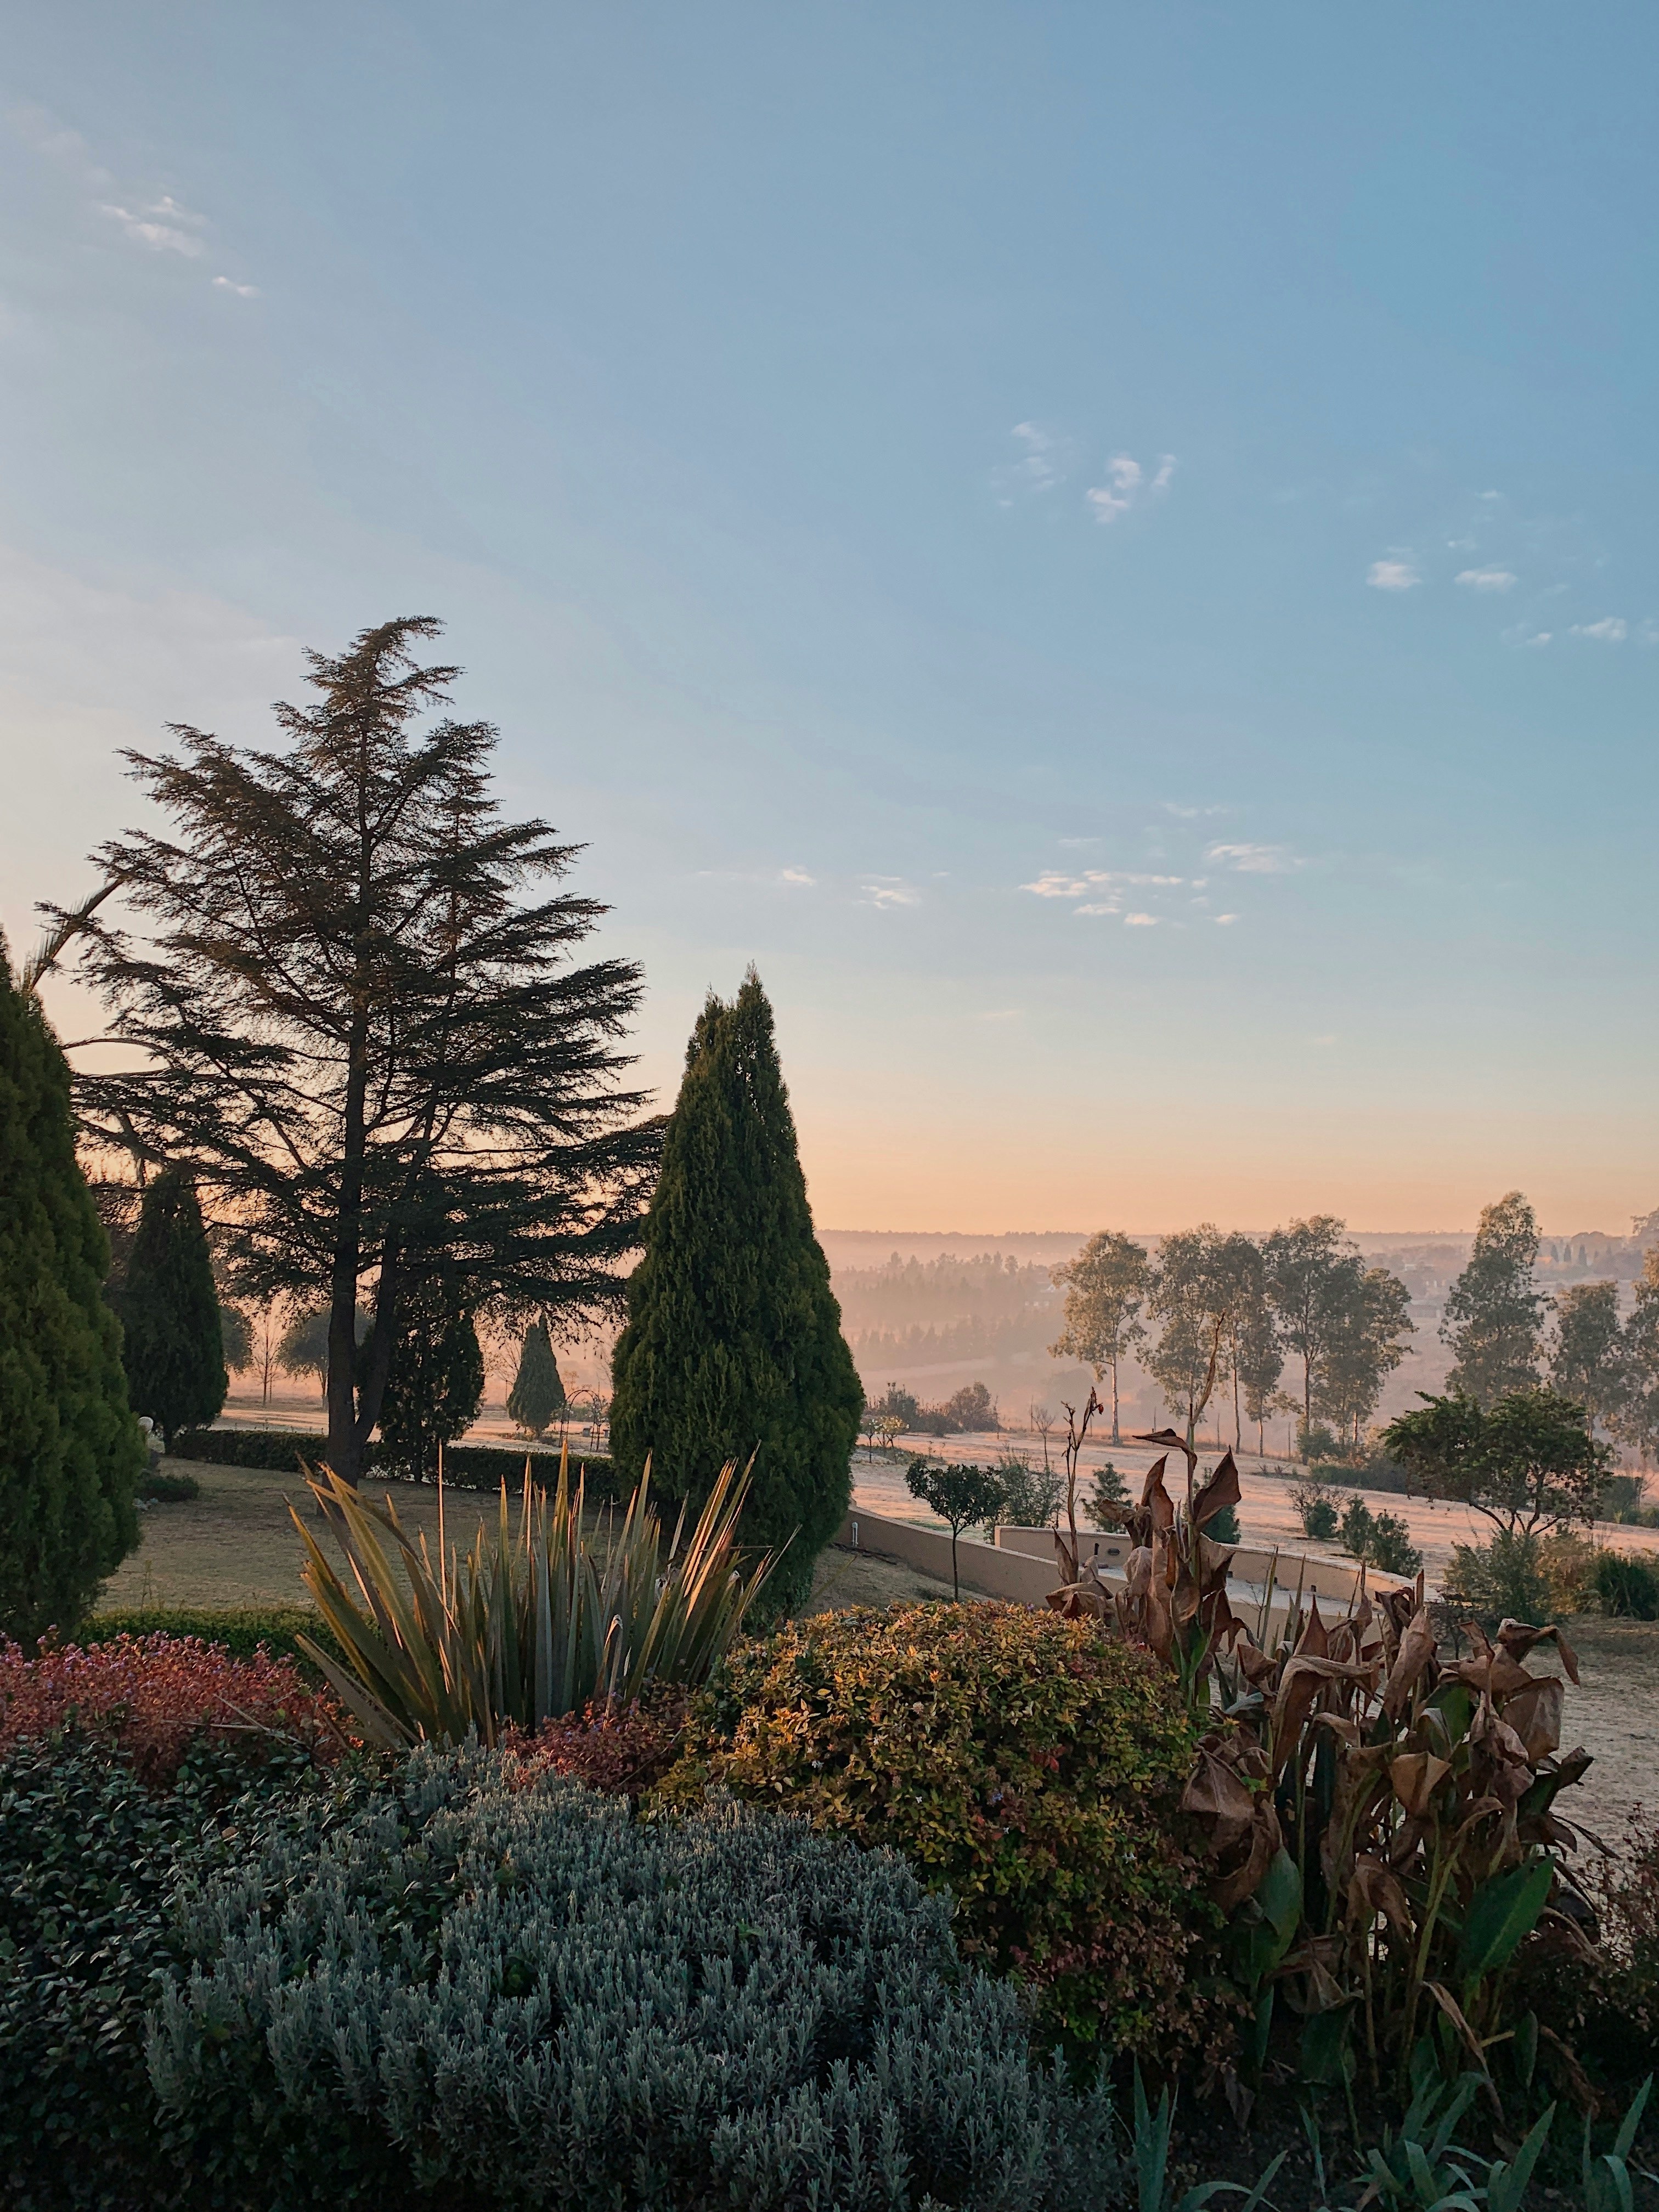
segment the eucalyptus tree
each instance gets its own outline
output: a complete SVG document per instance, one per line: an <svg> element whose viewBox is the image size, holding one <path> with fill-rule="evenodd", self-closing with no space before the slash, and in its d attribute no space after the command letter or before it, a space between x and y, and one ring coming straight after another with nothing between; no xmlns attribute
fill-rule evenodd
<svg viewBox="0 0 1659 2212"><path fill-rule="evenodd" d="M1447 1387L1487 1407L1508 1394L1537 1384L1545 1304L1534 1276L1540 1241L1536 1213L1522 1192L1514 1191L1482 1209L1468 1263L1448 1292L1440 1334L1455 1354Z"/></svg>
<svg viewBox="0 0 1659 2212"><path fill-rule="evenodd" d="M1146 1249L1121 1232L1103 1231L1092 1236L1075 1259L1052 1270L1053 1280L1066 1290L1061 1334L1050 1348L1053 1356L1074 1358L1090 1365L1097 1382L1111 1377L1112 1443L1121 1443L1119 1423L1119 1364L1147 1333L1139 1317L1150 1281Z"/></svg>
<svg viewBox="0 0 1659 2212"><path fill-rule="evenodd" d="M1593 1428L1614 1426L1632 1381L1631 1352L1636 1339L1627 1341L1620 1325L1618 1283L1613 1279L1565 1285L1554 1296L1554 1330L1548 1347L1550 1382L1555 1389L1583 1404Z"/></svg>
<svg viewBox="0 0 1659 2212"><path fill-rule="evenodd" d="M313 700L275 708L281 749L241 749L190 726L173 726L174 752L127 757L167 829L131 830L95 855L118 902L58 915L109 1012L102 1042L125 1048L125 1065L78 1079L84 1130L146 1165L185 1162L236 1243L240 1289L328 1307L329 1460L346 1480L358 1480L386 1389L402 1304L441 1279L465 1311L599 1313L617 1304L618 1262L634 1249L660 1140L640 1095L623 1088L620 1040L641 995L640 970L624 960L574 961L605 908L556 886L578 856L541 820L503 820L491 791L492 726L442 714L459 670L416 661L438 623L405 617L362 632L340 656L307 655ZM360 1355L353 1344L360 1295L372 1318Z"/></svg>

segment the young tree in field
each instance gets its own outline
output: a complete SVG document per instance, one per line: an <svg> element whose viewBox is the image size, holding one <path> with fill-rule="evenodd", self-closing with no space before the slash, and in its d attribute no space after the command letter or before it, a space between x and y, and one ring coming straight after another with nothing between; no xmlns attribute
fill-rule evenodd
<svg viewBox="0 0 1659 2212"><path fill-rule="evenodd" d="M1650 1249L1645 1253L1643 1275L1637 1284L1633 1310L1623 1328L1621 1352L1625 1387L1614 1420L1615 1433L1648 1459L1659 1453L1659 1249Z"/></svg>
<svg viewBox="0 0 1659 2212"><path fill-rule="evenodd" d="M1482 1210L1469 1261L1449 1291L1440 1333L1455 1354L1447 1391L1467 1395L1483 1407L1492 1405L1498 1397L1536 1384L1545 1302L1534 1280L1540 1237L1534 1211L1522 1193L1515 1190Z"/></svg>
<svg viewBox="0 0 1659 2212"><path fill-rule="evenodd" d="M994 1469L980 1466L947 1462L921 1457L913 1459L907 1472L907 1486L910 1492L947 1523L951 1528L953 1597L960 1601L957 1550L959 1536L969 1527L994 1522L1005 1510L1006 1495L1002 1480Z"/></svg>
<svg viewBox="0 0 1659 2212"><path fill-rule="evenodd" d="M0 939L0 1633L27 1643L55 1625L69 1631L82 1616L101 1581L138 1542L134 1488L146 1465L145 1443L131 1408L120 1357L120 1326L101 1294L110 1258L106 1237L76 1157L68 1066L33 995L17 989Z"/></svg>
<svg viewBox="0 0 1659 2212"><path fill-rule="evenodd" d="M1304 1433L1313 1426L1316 1400L1325 1370L1352 1304L1363 1264L1340 1218L1322 1215L1291 1223L1287 1229L1273 1231L1263 1244L1267 1291L1278 1322L1281 1343L1302 1364L1301 1416Z"/></svg>
<svg viewBox="0 0 1659 2212"><path fill-rule="evenodd" d="M1085 1503L1085 1516L1097 1528L1108 1531L1122 1529L1127 1524L1127 1517L1132 1504L1125 1478L1109 1460L1097 1470L1090 1492Z"/></svg>
<svg viewBox="0 0 1659 2212"><path fill-rule="evenodd" d="M1338 1283L1347 1293L1333 1315L1314 1402L1316 1415L1334 1424L1348 1445L1358 1448L1364 1426L1376 1408L1386 1377L1403 1362L1414 1328L1409 1317L1410 1296L1405 1285L1387 1269L1346 1270Z"/></svg>
<svg viewBox="0 0 1659 2212"><path fill-rule="evenodd" d="M124 1358L133 1411L153 1419L165 1444L185 1427L209 1427L222 1408L228 1388L222 1320L202 1216L192 1179L185 1167L174 1164L151 1180L146 1188L118 1307L124 1327Z"/></svg>
<svg viewBox="0 0 1659 2212"><path fill-rule="evenodd" d="M1534 1386L1504 1394L1486 1409L1468 1395L1426 1397L1420 1410L1399 1417L1383 1433L1383 1446L1433 1497L1459 1501L1489 1519L1509 1537L1532 1537L1574 1522L1594 1522L1612 1457L1609 1448L1591 1436L1582 1405L1547 1387Z"/></svg>
<svg viewBox="0 0 1659 2212"><path fill-rule="evenodd" d="M454 1284L428 1277L407 1291L403 1300L380 1422L385 1461L414 1481L432 1481L436 1476L440 1447L463 1435L476 1416L484 1391L485 1368L476 1327Z"/></svg>
<svg viewBox="0 0 1659 2212"><path fill-rule="evenodd" d="M646 1230L645 1255L628 1285L628 1321L613 1354L611 1454L623 1478L637 1477L650 1455L653 1480L671 1496L700 1502L727 1460L754 1464L744 1522L747 1539L782 1551L771 1586L785 1608L805 1599L817 1557L838 1526L850 1499L850 1469L863 1395L813 1226L768 1000L752 969L732 1004L711 996L694 1030Z"/></svg>
<svg viewBox="0 0 1659 2212"><path fill-rule="evenodd" d="M957 1431L965 1433L982 1433L1000 1429L998 1409L987 1385L981 1381L964 1385L947 1401L943 1410Z"/></svg>
<svg viewBox="0 0 1659 2212"><path fill-rule="evenodd" d="M1150 1284L1149 1310L1161 1325L1158 1341L1144 1360L1184 1429L1188 1443L1224 1370L1222 1358L1235 1291L1224 1239L1212 1224L1165 1237Z"/></svg>
<svg viewBox="0 0 1659 2212"><path fill-rule="evenodd" d="M245 750L183 726L171 756L130 756L137 778L171 824L168 836L132 832L96 856L134 923L125 929L84 908L76 918L84 963L109 1010L105 1041L127 1048L125 1069L77 1079L83 1123L103 1144L147 1162L186 1162L239 1247L239 1289L328 1304L328 1458L343 1479L357 1481L386 1389L402 1299L438 1279L454 1284L467 1310L600 1312L619 1298L617 1263L633 1249L659 1137L619 1084L618 1039L639 999L640 973L630 963L572 963L602 910L588 899L542 890L568 873L580 848L557 842L545 823L503 821L489 787L490 726L421 717L444 706L457 669L417 665L414 652L440 625L404 618L362 632L340 657L309 656L313 701L276 709L283 750ZM352 1356L359 1297L373 1316L361 1357Z"/></svg>
<svg viewBox="0 0 1659 2212"><path fill-rule="evenodd" d="M1549 1379L1555 1390L1583 1404L1592 1427L1613 1428L1632 1381L1629 1350L1620 1321L1618 1282L1606 1279L1565 1286L1555 1294L1554 1328L1549 1347Z"/></svg>
<svg viewBox="0 0 1659 2212"><path fill-rule="evenodd" d="M1258 1383L1267 1364L1271 1346L1273 1373L1267 1386L1270 1391L1283 1367L1267 1293L1263 1252L1249 1237L1235 1233L1222 1240L1215 1255L1220 1297L1224 1310L1223 1348L1233 1402L1236 1449L1242 1449L1245 1398L1252 1383ZM1259 1388L1253 1402L1261 1403Z"/></svg>
<svg viewBox="0 0 1659 2212"><path fill-rule="evenodd" d="M1111 1376L1111 1442L1119 1443L1119 1364L1147 1334L1139 1316L1148 1287L1149 1267L1146 1249L1120 1231L1095 1234L1073 1260L1052 1270L1053 1281L1066 1287L1062 1333L1050 1349L1052 1356L1073 1358L1091 1366L1097 1382Z"/></svg>
<svg viewBox="0 0 1659 2212"><path fill-rule="evenodd" d="M1264 1256L1261 1299L1246 1309L1237 1340L1235 1372L1243 1391L1244 1414L1258 1429L1258 1452L1265 1456L1265 1422L1269 1413L1279 1409L1278 1387L1285 1363L1273 1310L1267 1293Z"/></svg>
<svg viewBox="0 0 1659 2212"><path fill-rule="evenodd" d="M507 1414L521 1430L538 1439L566 1406L567 1399L545 1319L538 1319L525 1333L516 1376L507 1401Z"/></svg>

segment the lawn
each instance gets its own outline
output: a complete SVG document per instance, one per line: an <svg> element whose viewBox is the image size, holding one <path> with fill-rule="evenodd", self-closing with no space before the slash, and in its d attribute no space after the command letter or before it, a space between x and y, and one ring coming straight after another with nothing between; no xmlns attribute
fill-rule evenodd
<svg viewBox="0 0 1659 2212"><path fill-rule="evenodd" d="M148 1505L142 1516L142 1544L104 1587L100 1602L103 1610L155 1606L222 1607L308 1601L300 1574L301 1551L289 1510L290 1500L322 1534L321 1517L299 1475L179 1462L167 1467L195 1476L202 1494L191 1502ZM949 1587L896 1563L832 1549L820 1559L810 1607L816 1611L886 1604L900 1598L950 1595ZM371 1483L364 1493L374 1499L390 1494L404 1527L423 1532L435 1547L438 1493L428 1486ZM447 1491L445 1500L447 1540L465 1549L483 1514L496 1510L494 1497L474 1492Z"/></svg>

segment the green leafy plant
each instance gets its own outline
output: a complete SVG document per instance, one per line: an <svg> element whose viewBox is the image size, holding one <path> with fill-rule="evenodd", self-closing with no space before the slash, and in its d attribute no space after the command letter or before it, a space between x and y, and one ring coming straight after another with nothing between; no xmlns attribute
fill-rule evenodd
<svg viewBox="0 0 1659 2212"><path fill-rule="evenodd" d="M1190 1767L1194 1735L1160 1668L1091 1623L1008 1604L917 1604L795 1621L769 1639L738 1645L693 1711L682 1759L660 1793L665 1804L697 1803L707 1787L806 1815L817 1825L902 1852L926 1883L955 1896L958 1944L967 1957L1018 1974L1032 1987L1044 2031L1082 2049L1146 2049L1200 2039L1216 2017L1196 1968L1217 1924L1180 1835L1179 1796Z"/></svg>
<svg viewBox="0 0 1659 2212"><path fill-rule="evenodd" d="M516 1532L504 1485L494 1522L481 1524L464 1561L446 1545L441 1523L435 1565L424 1537L410 1538L390 1502L375 1507L326 1470L309 1486L349 1566L360 1605L300 1515L292 1514L306 1551L305 1583L342 1656L337 1661L310 1638L299 1642L373 1742L389 1747L463 1739L471 1731L493 1744L504 1727L535 1728L597 1701L628 1704L654 1683L699 1686L724 1652L771 1572L769 1555L744 1571L735 1542L746 1486L734 1462L722 1469L689 1536L683 1510L667 1550L643 1480L620 1519L595 1532L585 1526L582 1485L571 1488L564 1462L552 1497L533 1481L527 1462Z"/></svg>
<svg viewBox="0 0 1659 2212"><path fill-rule="evenodd" d="M1133 2069L1133 2117L1130 2163L1136 2186L1137 2212L1197 2212L1221 2194L1236 2194L1246 2199L1239 2212L1256 2212L1289 2151L1279 2152L1252 2188L1222 2180L1195 2185L1176 2199L1167 2179L1174 2112L1173 2093L1165 2087L1155 2112L1149 2106L1138 2063Z"/></svg>
<svg viewBox="0 0 1659 2212"><path fill-rule="evenodd" d="M179 1902L180 1932L193 1969L171 1976L154 2018L150 2063L165 2149L204 2200L248 2204L574 2206L834 2206L836 2212L916 2212L946 2203L967 2212L1086 2212L1116 2180L1109 2095L1098 2082L1077 2095L1036 2059L1017 1992L957 1960L947 1903L927 1897L899 1859L747 1808L641 1823L623 1802L471 1747L414 1753L392 1785L343 1816L295 1820Z"/></svg>
<svg viewBox="0 0 1659 2212"><path fill-rule="evenodd" d="M1310 1541L1328 1543L1336 1539L1340 1522L1330 1484L1310 1477L1293 1485L1291 1497L1305 1538Z"/></svg>
<svg viewBox="0 0 1659 2212"><path fill-rule="evenodd" d="M1356 1559L1382 1571L1407 1577L1415 1575L1422 1567L1422 1553L1411 1543L1407 1524L1386 1511L1374 1515L1361 1498L1353 1497L1340 1520L1339 1533L1343 1547Z"/></svg>
<svg viewBox="0 0 1659 2212"><path fill-rule="evenodd" d="M1593 1571L1592 1586L1598 1607L1609 1616L1644 1620L1659 1620L1659 1569L1653 1554L1634 1555L1608 1550L1600 1552Z"/></svg>

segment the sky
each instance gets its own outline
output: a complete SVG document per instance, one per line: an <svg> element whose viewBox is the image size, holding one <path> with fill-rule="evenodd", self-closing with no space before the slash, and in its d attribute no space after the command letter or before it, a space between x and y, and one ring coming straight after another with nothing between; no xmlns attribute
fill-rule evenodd
<svg viewBox="0 0 1659 2212"><path fill-rule="evenodd" d="M1657 1204L1654 699L1659 673L1657 16L1638 6L1444 5L776 4L57 4L9 14L0 77L0 923L22 952L37 901L81 896L96 843L143 815L118 757L179 720L264 742L272 700L302 693L301 655L398 613L441 616L461 713L499 724L502 802L586 846L572 885L611 904L600 945L645 965L639 1072L668 1104L696 1007L755 963L773 1000L817 1218L834 1228L1038 1230L1212 1219L1250 1229L1319 1209L1372 1231L1468 1228L1484 1201L1524 1188L1550 1231L1614 1231ZM91 1018L62 989L50 1002L67 1035Z"/></svg>

